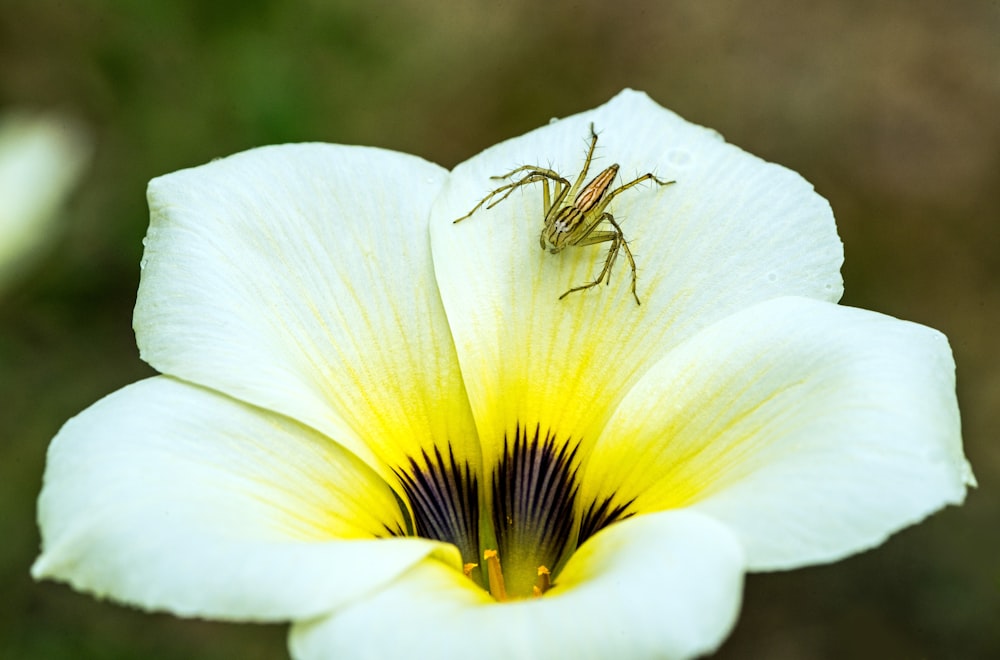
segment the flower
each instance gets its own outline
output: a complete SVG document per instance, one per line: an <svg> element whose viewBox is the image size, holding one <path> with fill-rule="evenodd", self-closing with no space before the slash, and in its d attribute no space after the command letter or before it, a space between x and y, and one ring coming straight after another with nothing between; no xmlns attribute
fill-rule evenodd
<svg viewBox="0 0 1000 660"><path fill-rule="evenodd" d="M70 121L54 116L28 114L24 112L9 112L0 119L0 290L13 280L40 250L57 232L58 209L82 172L89 150L81 130Z"/></svg>
<svg viewBox="0 0 1000 660"><path fill-rule="evenodd" d="M643 94L626 90L603 106L493 147L449 172L417 158L377 149L313 144L261 148L156 179L148 189L152 216L134 320L141 357L164 375L123 388L68 422L52 443L39 508L44 547L33 574L141 607L191 616L257 621L293 621L289 647L297 657L604 657L689 657L715 649L737 617L744 571L788 568L833 560L870 547L948 503L960 503L973 476L962 454L952 358L946 339L933 329L840 305L842 251L828 204L796 173L758 159L656 105ZM491 177L523 164L547 164L572 177L579 166L591 121L602 134L597 156L677 180L670 187L637 187L611 207L636 253L641 307L631 298L629 273L616 272L608 285L558 297L600 270L607 251L596 245L548 255L537 248L543 194L529 186L458 225L452 223L488 192Z"/></svg>

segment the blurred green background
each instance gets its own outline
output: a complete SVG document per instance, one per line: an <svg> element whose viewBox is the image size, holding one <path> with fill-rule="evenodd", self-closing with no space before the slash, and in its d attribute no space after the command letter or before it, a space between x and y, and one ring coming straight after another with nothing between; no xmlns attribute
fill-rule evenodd
<svg viewBox="0 0 1000 660"><path fill-rule="evenodd" d="M627 85L642 90L690 120L715 128L738 146L803 173L832 204L846 248L846 302L937 327L949 336L956 355L966 448L981 484L962 508L947 510L872 551L830 566L748 577L741 620L719 658L1000 658L1000 454L994 441L1000 410L1000 7L996 0L888 1L705 0L697 2L404 1L400 2L90 0L0 0L0 106L65 111L89 125L96 148L90 168L65 209L65 229L36 266L0 298L0 658L269 658L286 656L284 626L239 626L150 616L76 594L63 585L32 583L27 570L39 547L34 512L48 442L64 421L110 391L152 373L138 358L130 327L147 216L144 194L149 178L257 145L312 140L380 146L417 154L449 168L494 143L559 117L599 105Z"/></svg>

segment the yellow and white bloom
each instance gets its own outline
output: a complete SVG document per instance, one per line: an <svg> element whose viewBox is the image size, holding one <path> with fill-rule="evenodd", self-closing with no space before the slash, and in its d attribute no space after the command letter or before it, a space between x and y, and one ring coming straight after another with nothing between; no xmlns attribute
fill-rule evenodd
<svg viewBox="0 0 1000 660"><path fill-rule="evenodd" d="M24 112L9 112L0 118L0 290L16 277L42 248L58 234L58 209L81 174L89 153L88 145L80 129L72 121L52 115L35 115Z"/></svg>
<svg viewBox="0 0 1000 660"><path fill-rule="evenodd" d="M371 148L311 144L261 148L157 179L149 185L151 216L134 324L142 358L164 374L115 392L66 424L52 443L39 510L44 545L33 574L137 606L191 616L254 621L293 621L289 647L297 657L688 657L715 649L736 619L744 571L788 568L833 560L878 544L893 532L963 498L972 475L962 453L952 357L945 337L930 328L839 305L842 250L828 204L796 173L756 158L657 106L644 95L626 90L607 104L491 148L450 172L415 157ZM637 173L651 170L678 183L621 196L613 206L638 260L641 307L630 297L628 273L619 270L609 285L557 299L600 269L606 250L586 247L550 256L538 249L542 191L528 187L460 225L451 224L492 188L489 177L529 162L576 174L591 121L602 132L598 155ZM506 603L489 580L498 567L505 581Z"/></svg>

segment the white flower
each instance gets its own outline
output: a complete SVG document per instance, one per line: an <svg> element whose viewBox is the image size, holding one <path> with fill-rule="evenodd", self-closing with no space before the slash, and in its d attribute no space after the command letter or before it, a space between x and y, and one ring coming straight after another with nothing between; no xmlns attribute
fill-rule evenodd
<svg viewBox="0 0 1000 660"><path fill-rule="evenodd" d="M80 129L70 121L53 116L9 113L0 118L0 289L4 288L58 232L58 209L82 172L89 150Z"/></svg>
<svg viewBox="0 0 1000 660"><path fill-rule="evenodd" d="M104 597L181 615L257 621L294 621L289 646L298 657L688 657L715 649L736 619L744 570L788 568L832 560L873 546L946 504L961 502L972 475L962 454L951 353L943 335L925 327L835 304L841 294L841 248L828 204L797 174L753 157L655 105L643 94L625 91L607 104L491 148L450 172L417 158L376 149L327 145L297 145L257 149L152 181L149 192L152 217L134 322L142 357L164 374L114 393L67 424L52 443L40 505L43 551L32 571ZM629 273L620 266L608 285L557 298L601 269L607 250L598 245L549 254L538 249L542 202L540 186L525 188L458 225L451 224L497 184L488 178L524 164L540 164L573 178L580 168L591 121L601 134L597 157L636 174L651 170L678 183L663 188L638 186L611 206L636 256L641 307L631 298ZM492 551L497 551L510 600L499 604L486 589ZM551 569L551 590L537 569Z"/></svg>

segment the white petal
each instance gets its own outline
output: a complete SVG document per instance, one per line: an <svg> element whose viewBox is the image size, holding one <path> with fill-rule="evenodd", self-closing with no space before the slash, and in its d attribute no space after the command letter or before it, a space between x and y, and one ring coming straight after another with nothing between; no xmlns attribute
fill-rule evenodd
<svg viewBox="0 0 1000 660"><path fill-rule="evenodd" d="M575 553L552 590L543 598L497 603L460 574L435 561L425 561L382 592L317 621L295 624L290 641L293 656L302 659L343 657L358 658L414 657L495 660L542 658L687 658L713 651L733 626L739 607L742 585L742 555L732 535L706 518L681 511L640 517L609 528Z"/></svg>
<svg viewBox="0 0 1000 660"><path fill-rule="evenodd" d="M874 313L800 298L786 298L760 304L708 328L655 365L618 408L594 452L583 481L582 501L602 502L605 497L635 513L689 505L726 523L739 535L747 549L750 566L756 569L786 568L836 559L881 543L891 533L916 522L948 503L960 503L973 477L962 452L953 363L946 339L935 330Z"/></svg>
<svg viewBox="0 0 1000 660"><path fill-rule="evenodd" d="M457 551L418 539L373 540L403 521L392 491L369 468L340 447L299 424L174 380L161 377L137 383L105 398L65 425L50 447L39 511L44 550L32 569L35 577L65 580L78 589L150 609L164 609L180 615L232 619L279 620L316 615L375 589L431 553L458 564Z"/></svg>
<svg viewBox="0 0 1000 660"><path fill-rule="evenodd" d="M336 439L388 476L386 464L399 466L422 447L462 444L472 463L478 463L478 448L449 331L432 272L427 231L428 210L446 175L441 168L411 156L370 148L309 144L261 148L153 180L149 189L151 220L135 317L136 334L143 359L162 372L200 384L301 421Z"/></svg>
<svg viewBox="0 0 1000 660"><path fill-rule="evenodd" d="M0 286L6 284L44 244L51 241L58 235L57 210L80 175L89 152L82 130L71 121L54 116L33 116L25 114L11 114L0 118Z"/></svg>
<svg viewBox="0 0 1000 660"><path fill-rule="evenodd" d="M434 206L431 231L435 267L479 427L485 443L499 443L517 420L530 427L537 423L591 444L621 397L655 359L708 324L759 301L792 294L834 301L840 297L842 250L828 203L794 172L766 162L724 142L716 132L688 123L638 92L625 91L600 108L559 121L485 151L456 168ZM571 287L594 279L605 259L607 244L569 249L554 255L541 251L538 238L543 222L541 185L522 188L490 210L483 209L459 224L451 224L502 182L490 178L527 163L552 168L573 180L582 166L592 121L600 137L590 177L614 162L621 164L620 183L650 171L678 183L664 187L643 184L620 195L609 208L619 221L637 259L639 307L629 293L630 267L620 255L611 284L557 298Z"/></svg>

